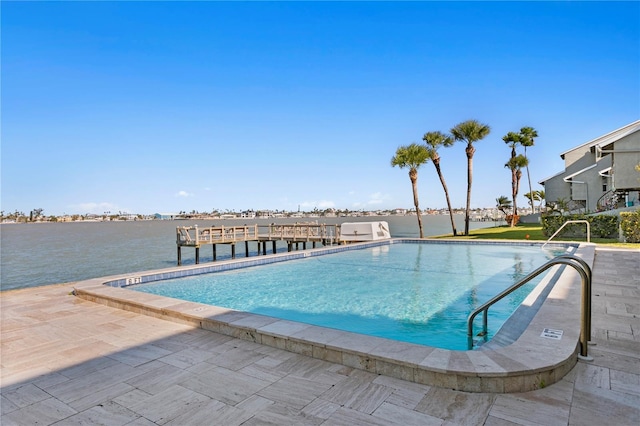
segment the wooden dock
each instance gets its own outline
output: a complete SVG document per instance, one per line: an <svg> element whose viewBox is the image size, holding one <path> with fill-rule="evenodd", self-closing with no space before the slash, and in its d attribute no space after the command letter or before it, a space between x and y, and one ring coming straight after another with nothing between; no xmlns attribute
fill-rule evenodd
<svg viewBox="0 0 640 426"><path fill-rule="evenodd" d="M340 244L340 225L332 225L312 223L298 223L294 224L247 225L239 226L214 226L210 227L186 226L177 227L177 263L179 267L182 263L181 247L195 247L195 263L199 264L200 246L211 245L213 252L213 261L216 261L216 244L231 244L231 256L235 259L236 251L236 244L244 242L246 258L249 256L249 242L257 242L258 254L266 255L266 248L267 242L272 242L272 251L275 255L277 241L287 241L288 251L292 251L294 246L298 249L300 243L305 250L309 241L315 249L317 242L326 245Z"/></svg>

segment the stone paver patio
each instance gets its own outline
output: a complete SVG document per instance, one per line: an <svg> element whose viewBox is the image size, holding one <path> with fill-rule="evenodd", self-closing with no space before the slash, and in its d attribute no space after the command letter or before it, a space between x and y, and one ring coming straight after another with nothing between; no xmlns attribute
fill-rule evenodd
<svg viewBox="0 0 640 426"><path fill-rule="evenodd" d="M262 425L266 424L361 425L532 425L640 425L640 251L597 249L594 267L592 340L597 344L589 348L594 361L580 361L561 381L538 390L511 394L470 393L423 385L356 369L168 321L89 302L70 295L73 284L41 287L0 293L1 312L0 376L2 425L102 424L111 425Z"/></svg>

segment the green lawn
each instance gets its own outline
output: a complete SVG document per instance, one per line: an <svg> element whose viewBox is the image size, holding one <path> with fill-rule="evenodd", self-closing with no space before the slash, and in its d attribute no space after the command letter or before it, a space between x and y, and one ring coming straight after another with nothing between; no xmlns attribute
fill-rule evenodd
<svg viewBox="0 0 640 426"><path fill-rule="evenodd" d="M451 234L440 236L436 238L463 239L484 239L507 240L520 240L545 241L549 238L543 234L541 225L537 224L520 224L512 228L506 225L502 226L478 229L470 231L470 235L453 237ZM591 242L601 245L613 246L627 248L640 248L640 244L636 243L621 243L614 239L596 238L592 236ZM564 238L560 236L556 236L552 241L561 241L586 242L586 237L582 238Z"/></svg>

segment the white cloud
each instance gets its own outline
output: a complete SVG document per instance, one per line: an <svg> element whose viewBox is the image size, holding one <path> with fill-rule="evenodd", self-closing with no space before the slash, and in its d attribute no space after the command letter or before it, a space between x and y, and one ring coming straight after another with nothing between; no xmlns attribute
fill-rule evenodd
<svg viewBox="0 0 640 426"><path fill-rule="evenodd" d="M335 207L335 202L327 200L322 200L318 201L307 201L300 203L300 208L305 211L312 210L316 208L320 210L322 210Z"/></svg>
<svg viewBox="0 0 640 426"><path fill-rule="evenodd" d="M321 209L333 208L335 207L335 203L333 201L323 200L318 203L318 208Z"/></svg>
<svg viewBox="0 0 640 426"><path fill-rule="evenodd" d="M182 190L175 194L176 197L192 197L194 194Z"/></svg>
<svg viewBox="0 0 640 426"><path fill-rule="evenodd" d="M389 199L389 196L386 195L379 192L372 194L369 197L369 201L366 203L369 205L375 205L382 204L384 201Z"/></svg>
<svg viewBox="0 0 640 426"><path fill-rule="evenodd" d="M82 203L69 206L71 210L82 213L103 214L106 212L116 213L123 210L116 205L111 203L105 202L98 203L94 202L89 202L85 203Z"/></svg>
<svg viewBox="0 0 640 426"><path fill-rule="evenodd" d="M352 201L352 208L359 209L366 209L372 206L380 205L390 200L390 196L386 194L379 192L375 192L377 193L370 194L367 201Z"/></svg>

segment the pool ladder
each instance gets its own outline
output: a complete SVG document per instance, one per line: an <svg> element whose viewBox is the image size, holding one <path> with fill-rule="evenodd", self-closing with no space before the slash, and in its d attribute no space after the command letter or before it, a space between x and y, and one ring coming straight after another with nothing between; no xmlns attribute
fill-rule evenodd
<svg viewBox="0 0 640 426"><path fill-rule="evenodd" d="M474 310L469 316L467 322L467 327L468 349L473 349L473 323L476 316L481 312L483 313L483 323L482 332L477 335L482 336L486 336L487 332L487 317L488 309L494 304L547 270L553 266L561 264L570 266L577 270L580 275L582 280L581 301L581 319L580 342L580 351L579 358L585 360L594 360L588 354L588 344L591 334L591 303L592 273L591 269L584 260L576 256L567 254L556 257L538 268L524 278L503 291L486 302Z"/></svg>

